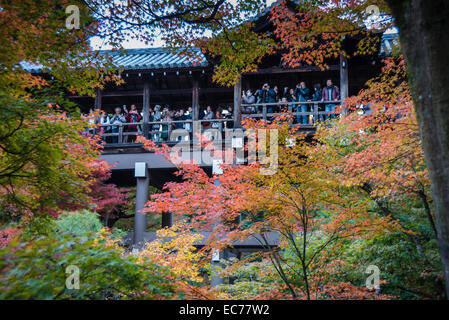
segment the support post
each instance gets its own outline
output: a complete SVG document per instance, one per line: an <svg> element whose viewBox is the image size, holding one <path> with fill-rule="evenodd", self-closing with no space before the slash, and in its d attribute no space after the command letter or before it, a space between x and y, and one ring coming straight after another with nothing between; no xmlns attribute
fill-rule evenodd
<svg viewBox="0 0 449 320"><path fill-rule="evenodd" d="M136 200L134 224L134 239L133 243L136 248L141 248L144 243L144 234L146 230L146 213L141 212L145 205L148 200L149 185L150 179L148 170L146 162L135 162L135 176L137 181L136 188Z"/></svg>
<svg viewBox="0 0 449 320"><path fill-rule="evenodd" d="M218 251L213 252L211 262L211 273L210 286L213 287L224 283L223 278L218 275L219 270L223 267L222 266L220 262L220 258L221 258L224 252L221 252L217 250Z"/></svg>
<svg viewBox="0 0 449 320"><path fill-rule="evenodd" d="M241 111L242 91L242 81L241 76L240 76L234 85L234 128L240 128L241 126L241 118L242 120Z"/></svg>
<svg viewBox="0 0 449 320"><path fill-rule="evenodd" d="M211 275L210 286L216 286L224 283L223 278L219 276L219 270L223 267L219 259L223 257L224 251L219 251L217 250L213 252L211 262ZM223 171L220 165L224 162L220 159L213 159L212 174L217 175L223 174ZM214 182L214 185L218 186L221 184L217 177ZM215 221L213 228L219 223L222 221Z"/></svg>
<svg viewBox="0 0 449 320"><path fill-rule="evenodd" d="M317 104L316 102L313 106L313 112L314 112L312 124L316 123L320 121L318 112L319 112L318 102Z"/></svg>
<svg viewBox="0 0 449 320"><path fill-rule="evenodd" d="M266 121L267 121L267 107L268 106L264 105L262 107L263 120Z"/></svg>
<svg viewBox="0 0 449 320"><path fill-rule="evenodd" d="M95 99L95 104L94 106L95 110L100 110L101 108L102 92L100 88L96 88Z"/></svg>
<svg viewBox="0 0 449 320"><path fill-rule="evenodd" d="M124 132L123 128L124 130L123 124L119 124L118 140L119 145L120 144L123 143L123 130Z"/></svg>
<svg viewBox="0 0 449 320"><path fill-rule="evenodd" d="M193 110L192 119L193 121L197 121L199 118L199 93L199 87L198 80L195 76L193 80L192 95L192 112Z"/></svg>
<svg viewBox="0 0 449 320"><path fill-rule="evenodd" d="M150 107L150 86L148 82L144 82L143 99L143 108L142 112L143 114L143 135L145 138L149 138L149 126L148 121L149 123Z"/></svg>
<svg viewBox="0 0 449 320"><path fill-rule="evenodd" d="M342 102L348 97L348 62L346 58L341 53L340 56L340 95Z"/></svg>
<svg viewBox="0 0 449 320"><path fill-rule="evenodd" d="M172 213L171 213L166 212L162 213L162 222L161 224L162 228L168 227L172 227L173 225L173 217Z"/></svg>

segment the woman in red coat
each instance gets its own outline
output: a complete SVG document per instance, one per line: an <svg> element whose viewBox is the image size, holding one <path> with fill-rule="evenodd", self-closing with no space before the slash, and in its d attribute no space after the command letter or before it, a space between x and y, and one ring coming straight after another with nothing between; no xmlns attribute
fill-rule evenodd
<svg viewBox="0 0 449 320"><path fill-rule="evenodd" d="M128 124L129 123L137 123L141 121L142 117L138 112L136 107L133 103L129 112L125 109L126 113L125 117ZM130 142L134 142L136 140L137 130L137 125L127 125L127 132L136 132L136 135L130 135L129 138Z"/></svg>

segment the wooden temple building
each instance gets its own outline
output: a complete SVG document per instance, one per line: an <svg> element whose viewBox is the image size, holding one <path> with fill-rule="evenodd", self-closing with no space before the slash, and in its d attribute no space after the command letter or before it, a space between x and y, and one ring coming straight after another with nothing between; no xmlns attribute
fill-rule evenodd
<svg viewBox="0 0 449 320"><path fill-rule="evenodd" d="M162 48L128 49L124 54L112 53L115 63L123 69L122 76L124 83L120 86L109 85L102 90L97 90L95 98L78 96L69 97L86 113L91 109L100 109L111 115L116 107L135 105L143 117L140 125L142 129L139 133L151 138L155 123L150 122L150 112L156 105L167 106L172 110L192 108L192 121L201 121L200 112L210 105L211 109L232 107L233 111L232 119L226 122L232 122L234 128L240 127L242 117L270 118L266 105L261 104L254 115L242 114L242 90L250 89L254 91L261 88L264 83L268 83L272 87L276 85L282 91L284 87L294 88L299 82L304 81L310 89L314 83L320 83L323 87L329 78L340 88L341 100L358 93L368 81L380 72L382 53L388 50L393 37L383 37L377 54L368 56L359 56L348 59L342 57L328 62L330 68L324 71L317 67L305 66L293 69L284 67L281 62L281 56L277 54L264 58L257 72L242 74L240 80L232 87L222 87L213 83L212 79L215 63L206 53L198 52L201 59L194 62L189 58ZM107 143L101 158L114 166L112 170L112 182L120 186L137 186L136 205L136 213L143 208L148 198L149 184L160 189L166 182L180 179L173 174L176 167L160 155L144 150L141 145L133 142L127 143L125 137L127 131L122 128L115 135L119 138L113 143ZM134 232L130 237L135 244L153 240L155 234L145 230L146 223L144 214L136 214ZM319 115L323 113L322 103L310 103L309 112L299 114L310 116L311 122L300 127L313 131L314 122L319 121ZM256 32L266 32L273 28L266 13L254 18ZM254 250L260 248L259 242L250 240L235 244L234 250ZM162 226L170 226L173 220L169 213L162 217ZM355 39L347 39L344 44L349 50L356 45ZM212 174L214 167L210 164L201 164L208 173ZM269 235L271 245L277 245L277 235ZM197 152L192 145L191 153ZM29 70L34 73L40 70Z"/></svg>

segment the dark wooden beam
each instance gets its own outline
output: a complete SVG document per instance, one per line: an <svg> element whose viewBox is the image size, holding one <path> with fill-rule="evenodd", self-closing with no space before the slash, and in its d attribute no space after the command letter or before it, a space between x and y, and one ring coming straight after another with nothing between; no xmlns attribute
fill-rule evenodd
<svg viewBox="0 0 449 320"><path fill-rule="evenodd" d="M241 110L242 90L242 81L240 76L239 78L234 85L234 128L240 128L241 126Z"/></svg>
<svg viewBox="0 0 449 320"><path fill-rule="evenodd" d="M173 68L169 68L147 69L135 69L123 70L121 74L126 74L126 73L130 76L137 76L140 72L142 77L149 76L156 77L160 76L164 76L164 72L167 75L171 75L176 74L177 71L180 74L189 74L196 72L202 72L203 70L206 72L210 72L214 71L212 67L206 67L200 66L199 67L195 67Z"/></svg>
<svg viewBox="0 0 449 320"><path fill-rule="evenodd" d="M102 92L102 97L113 97L130 96L141 96L143 95L143 91L111 91L107 92ZM82 96L71 96L71 98L79 98Z"/></svg>
<svg viewBox="0 0 449 320"><path fill-rule="evenodd" d="M348 96L348 62L346 58L342 55L340 55L340 64L339 68L340 72L340 90L341 100L344 101Z"/></svg>
<svg viewBox="0 0 449 320"><path fill-rule="evenodd" d="M259 250L264 248L261 244L261 235L255 234L243 240L238 240L232 241L232 247L236 249L251 248L257 249ZM279 246L280 240L280 235L276 232L268 232L264 235L270 247L274 247ZM202 236L193 245L197 247L201 247L207 245L210 238L211 232L199 232L195 234L201 234ZM157 236L156 232L144 232L144 242L150 242L156 240ZM129 233L125 238L125 243L130 244L133 237L133 233Z"/></svg>
<svg viewBox="0 0 449 320"><path fill-rule="evenodd" d="M165 90L156 90L152 91L153 96L154 95L164 95L183 94L191 94L193 90L189 89L167 89ZM198 80L193 80L193 86L195 81L197 81L198 89L199 93L231 93L233 89L229 88L199 88L199 85Z"/></svg>
<svg viewBox="0 0 449 320"><path fill-rule="evenodd" d="M149 121L150 109L150 84L147 82L144 83L143 98L143 109L142 109L144 125L143 127L143 131L144 137L148 138L149 128L149 126L147 122Z"/></svg>
<svg viewBox="0 0 449 320"><path fill-rule="evenodd" d="M192 93L192 89L163 89L161 90L152 90L151 93L153 96L158 95L174 95L178 94L180 95L184 94L185 95L189 95ZM110 91L108 92L102 92L101 97L116 97L137 96L142 96L144 91ZM211 88L197 89L202 93L231 93L233 88L228 88ZM86 96L69 96L69 98L89 98Z"/></svg>
<svg viewBox="0 0 449 320"><path fill-rule="evenodd" d="M199 94L199 88L198 79L194 77L192 89L191 91L192 95L192 107L193 113L192 118L194 121L199 119Z"/></svg>
<svg viewBox="0 0 449 320"><path fill-rule="evenodd" d="M292 69L286 69L275 67L271 68L259 69L258 71L245 73L242 75L248 75L269 74L277 74L288 73L309 72L323 72L320 67L312 66L306 66L308 67L304 67ZM328 69L323 71L337 71L341 68L340 67L339 65L330 65Z"/></svg>
<svg viewBox="0 0 449 320"><path fill-rule="evenodd" d="M101 108L102 92L99 88L96 89L95 100L95 110L100 110Z"/></svg>
<svg viewBox="0 0 449 320"><path fill-rule="evenodd" d="M173 225L173 215L174 214L166 212L168 213L162 213L162 218L161 227L163 228L168 227L172 227Z"/></svg>

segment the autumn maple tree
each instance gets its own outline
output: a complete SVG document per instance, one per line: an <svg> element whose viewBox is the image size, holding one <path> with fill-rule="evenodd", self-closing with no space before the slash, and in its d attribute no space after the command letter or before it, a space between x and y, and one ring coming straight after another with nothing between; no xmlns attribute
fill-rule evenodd
<svg viewBox="0 0 449 320"><path fill-rule="evenodd" d="M121 81L115 76L116 68L108 64L108 59L100 57L89 48L88 38L96 32L96 24L81 2L57 1L50 0L41 2L31 1L12 2L8 1L0 1L0 20L2 36L0 54L0 63L2 70L0 77L0 101L2 108L0 134L0 187L2 216L57 214L65 204L70 203L75 206L89 203L87 195L92 178L93 164L100 153L98 141L81 135L86 126L86 121L80 115L73 103L64 98L67 92L77 92L81 94L92 94L95 88L103 86L109 80ZM81 8L80 23L83 28L75 29L66 28L64 23L67 16L64 9L70 4L77 4ZM40 68L45 74L30 74L26 68Z"/></svg>
<svg viewBox="0 0 449 320"><path fill-rule="evenodd" d="M381 77L367 83L367 89L343 102L349 116L319 127L315 138L311 139L290 129L288 116L281 116L272 123L247 121L245 129L278 129L279 169L269 176L259 174L263 165L223 166L223 174L210 176L196 164L180 165L178 173L184 181L167 183L164 192L153 196L146 210L161 213L169 211L187 220L188 224L159 232L161 238L176 237L169 242L155 241L136 257L124 257L116 246L108 246L109 238L99 237L86 249L81 239L74 253L99 257L114 267L105 271L120 273L119 281L130 297L141 297L145 292L136 292L133 287L152 275L144 270L148 264L154 272L171 267L170 279L195 297L216 298L208 289L191 286L191 281L200 282L200 267L207 265L207 259L214 250L224 250L235 242L254 236L267 250L262 256L275 271L280 285L260 297L325 298L390 298L364 289L345 274L363 265L350 256L358 256L354 245L381 244L386 251L392 241L395 254L417 257L416 261L402 260L414 264L418 275L404 277L399 289L424 297L442 296L440 290L422 282L440 283L444 277L449 289L449 260L447 111L447 21L448 5L442 0L429 4L423 0L403 1L282 1L273 6L268 14L273 33L256 34L252 17L265 11L264 0L215 1L102 1L27 0L23 1L0 1L0 106L0 204L2 223L22 219L20 227L31 225L34 217L56 217L64 210L88 207L99 212L107 222L120 216L117 207L125 204L124 194L106 183L110 168L97 161L101 148L97 138L80 135L87 124L71 103L62 97L68 93L91 94L108 81L121 82L117 68L110 64L110 60L89 48L89 38L96 35L107 39L116 49L129 36L150 43L160 34L170 47L184 47L184 53L195 57L195 46L219 62L213 78L218 84L231 85L245 72L255 71L264 56L280 52L283 66L317 65L325 69L330 59L377 52L380 34L390 27L398 25L404 57L388 58ZM58 245L63 249L63 255L73 259L71 244L52 236L35 242L27 237L22 244L13 239L21 236L16 226L8 227L1 231L1 246L23 247L25 251L1 251L3 269L9 272L2 283L15 279L14 265L20 270L32 270L35 276L47 278L46 287L53 279L30 265L30 258L59 258ZM65 29L65 7L71 4L80 7L81 29ZM210 231L207 246L199 253L193 245L198 238L192 231ZM366 9L373 4L383 13L371 31L366 28L366 21L372 13ZM162 281L166 295L157 288L150 296L171 297L172 286ZM278 249L270 248L268 238L275 231L281 239ZM100 297L110 288L108 278L102 278L101 287L93 296ZM146 147L167 153L168 149L140 138ZM356 49L348 52L344 44L346 38L357 39ZM33 66L42 69L48 76L31 75L26 69ZM72 297L49 286L49 297ZM19 297L36 297L37 293L18 289ZM38 226L40 235L52 224L48 220ZM361 106L368 106L371 114L358 115ZM437 245L443 262L442 271L437 262ZM85 265L93 270L97 261Z"/></svg>
<svg viewBox="0 0 449 320"><path fill-rule="evenodd" d="M242 26L250 9L253 15L261 12L265 7L256 1L237 1L234 6L225 1L204 3L193 1L172 2L168 0L163 2L146 1L134 2L130 5L115 6L101 1L92 1L97 13L109 8L110 16L99 18L110 25L116 23L116 30L123 29L137 38L149 41L159 29L163 30L163 38L174 47L178 43L191 47L203 43L204 49L204 33L209 32L212 38L210 52L220 59L216 81L231 84L238 80L240 71L254 69L261 56L272 52L274 46L281 50L283 63L289 66L295 66L311 64L326 67L326 60L342 55L347 57L350 53L343 47L344 39L348 37L360 39L355 54L376 52L380 39L367 31L366 22L373 13L372 5L381 15L375 16L374 33L380 33L390 27L398 26L405 57L410 73L411 93L418 116L418 122L433 188L433 198L437 205L435 209L436 225L441 237L438 241L448 284L448 235L447 192L441 191L447 189L448 177L440 172L447 172L447 122L445 115L447 73L445 59L447 48L447 20L440 18L447 15L448 9L447 3L442 0L429 4L422 0L352 1L333 1L310 0L297 2L291 1L282 1L273 6L270 13L277 42L267 41L266 35L254 35L251 27ZM117 32L117 38L123 37L123 33ZM237 36L238 30L242 31L241 36Z"/></svg>
<svg viewBox="0 0 449 320"><path fill-rule="evenodd" d="M323 296L324 288L332 285L330 280L323 276L323 271L329 266L323 263L323 257L327 256L327 263L332 263L331 248L348 239L353 239L397 228L386 218L369 214L367 203L354 196L352 190L340 185L338 180L329 176L330 168L318 158L320 154L307 141L303 134L296 133L289 125L291 120L289 116L281 116L271 124L250 121L246 125L246 129L278 129L279 156L279 166L273 175L261 175L261 165L223 166L223 175L209 177L196 163L179 164L179 173L185 181L167 183L165 192L154 195L147 205L147 211L163 213L167 211L187 218L190 222L190 228L210 232L207 248L214 250L224 249L232 245L233 241L240 241L250 237L255 237L266 251L265 257L269 259L292 298L304 298L309 299ZM268 240L270 231L280 235L282 248L288 248L296 258L287 263L277 249L272 249ZM150 141L140 138L147 148L164 153L166 148L160 148ZM292 139L296 142L292 147L285 142Z"/></svg>
<svg viewBox="0 0 449 320"><path fill-rule="evenodd" d="M345 107L350 111L348 115L335 122L330 126L321 126L317 131L316 137L322 146L320 150L323 161L331 163L334 178L339 180L342 185L360 189L359 199L366 197L374 203L378 215L385 217L397 226L399 231L413 247L417 257L418 264L429 267L429 252L435 251L439 235L436 227L434 209L430 188L430 180L428 170L425 164L424 155L410 91L406 76L405 63L402 56L385 58L382 74L367 83L367 87L356 96L347 99ZM427 288L421 284L418 292L425 297ZM438 274L442 275L438 262L433 268Z"/></svg>

